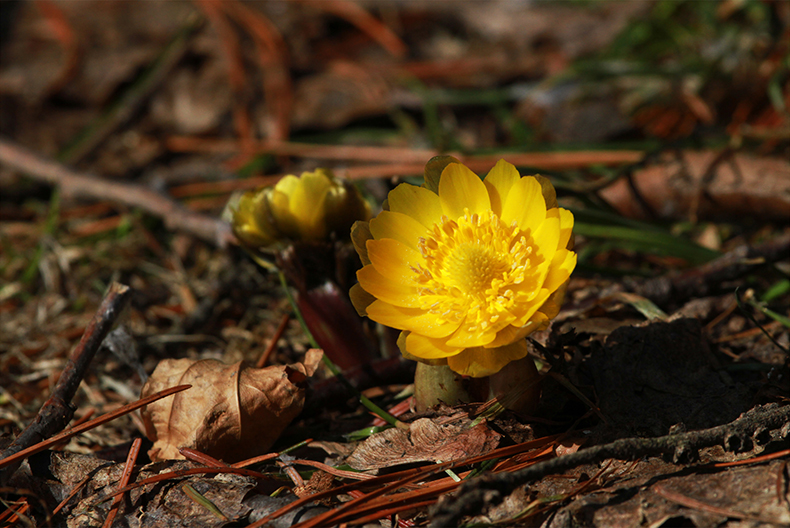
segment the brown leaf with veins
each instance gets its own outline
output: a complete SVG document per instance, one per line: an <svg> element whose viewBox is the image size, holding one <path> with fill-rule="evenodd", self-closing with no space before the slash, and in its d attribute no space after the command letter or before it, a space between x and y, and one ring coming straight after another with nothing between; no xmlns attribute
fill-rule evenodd
<svg viewBox="0 0 790 528"><path fill-rule="evenodd" d="M271 366L263 369L244 367L239 363L228 365L216 360L168 359L161 361L142 390L142 397L179 384L192 384L191 388L176 395L153 403L141 409L147 437L155 443L148 453L152 461L184 458L179 452L179 448L188 447L228 462L234 462L262 454L274 443L285 428L302 411L305 395L305 380L314 373L323 355L322 351L314 349L307 352L304 362L286 366Z"/></svg>
<svg viewBox="0 0 790 528"><path fill-rule="evenodd" d="M439 424L427 418L421 418L410 424L409 431L396 428L386 430L369 437L348 457L347 462L352 468L359 470L378 469L397 465L423 461L444 462L486 453L496 448L501 436L483 423L470 428L470 420L466 417L459 422Z"/></svg>

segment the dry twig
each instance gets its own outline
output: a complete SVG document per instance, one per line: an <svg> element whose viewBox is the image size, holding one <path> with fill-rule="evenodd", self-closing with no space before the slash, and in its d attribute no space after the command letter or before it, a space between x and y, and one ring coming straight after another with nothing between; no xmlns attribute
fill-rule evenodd
<svg viewBox="0 0 790 528"><path fill-rule="evenodd" d="M64 193L73 196L109 200L114 202L138 207L163 219L167 228L186 232L197 236L224 248L232 238L229 225L222 220L190 211L178 203L156 192L134 184L108 181L93 175L79 173L58 163L40 156L25 148L7 140L0 138L0 163L35 178L60 186Z"/></svg>
<svg viewBox="0 0 790 528"><path fill-rule="evenodd" d="M61 442L127 414L156 401L181 391L189 389L192 385L179 385L158 392L100 416L81 425L73 427L46 440L42 441L5 458L0 458L0 476L6 468L14 466L23 459L50 448Z"/></svg>
<svg viewBox="0 0 790 528"><path fill-rule="evenodd" d="M71 419L74 411L70 403L93 357L116 321L119 314L130 300L131 294L129 287L115 282L110 287L101 304L63 370L50 398L45 403L36 418L3 453L3 458L38 442L63 429Z"/></svg>
<svg viewBox="0 0 790 528"><path fill-rule="evenodd" d="M74 408L71 403L93 357L123 310L131 299L130 287L114 282L110 287L102 302L64 368L51 396L44 404L36 417L11 445L0 454L0 461L40 442L64 429L73 416ZM12 467L3 469L0 478L10 476L16 468Z"/></svg>
<svg viewBox="0 0 790 528"><path fill-rule="evenodd" d="M430 149L417 149L397 147L349 145L328 145L270 140L258 140L251 146L256 153L306 157L330 160L353 160L395 164L411 169L403 171L391 170L382 176L392 176L404 172L411 174L422 174L426 162L432 157L442 152ZM449 152L472 170L489 170L502 157L518 166L536 167L546 170L559 170L583 167L598 164L607 166L640 162L645 154L640 150L607 150L605 151L573 151L509 153L470 156L454 152ZM173 152L192 152L235 153L240 150L240 143L235 140L203 138L188 136L170 136L166 142L166 147Z"/></svg>
<svg viewBox="0 0 790 528"><path fill-rule="evenodd" d="M483 505L499 503L517 487L551 474L562 472L581 465L599 463L608 459L635 460L645 456L668 455L677 463L693 461L699 449L722 444L728 451L746 451L752 447L752 436L770 430L782 428L790 421L790 406L781 406L774 403L763 406L757 406L730 423L708 429L652 438L628 438L580 450L575 453L537 463L520 471L489 474L470 481L462 485L455 496L439 502L432 512L431 526L438 527L455 526L463 516L479 514Z"/></svg>

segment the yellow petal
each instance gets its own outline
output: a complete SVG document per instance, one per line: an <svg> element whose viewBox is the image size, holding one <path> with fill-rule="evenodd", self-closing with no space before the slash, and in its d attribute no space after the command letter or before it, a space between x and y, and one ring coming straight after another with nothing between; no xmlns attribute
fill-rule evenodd
<svg viewBox="0 0 790 528"><path fill-rule="evenodd" d="M460 218L464 215L464 210L468 209L470 213L482 214L490 209L491 205L486 188L480 178L464 165L456 163L451 163L444 169L439 184L439 197L443 213L453 220Z"/></svg>
<svg viewBox="0 0 790 528"><path fill-rule="evenodd" d="M436 194L427 189L404 183L399 185L388 194L388 203L390 211L398 212L412 217L428 229L432 228L434 224L440 220L442 215L442 210L439 198Z"/></svg>
<svg viewBox="0 0 790 528"><path fill-rule="evenodd" d="M439 184L444 168L451 163L460 163L460 161L452 156L444 155L440 155L434 157L426 163L424 170L424 182L422 186L433 192L438 194Z"/></svg>
<svg viewBox="0 0 790 528"><path fill-rule="evenodd" d="M377 271L373 265L368 265L357 271L357 277L362 288L371 295L388 303L399 306L410 307L418 307L420 304L418 290L412 285L404 284L390 280Z"/></svg>
<svg viewBox="0 0 790 528"><path fill-rule="evenodd" d="M503 205L501 218L506 225L510 225L515 220L521 229L532 233L544 220L546 216L546 208L540 184L534 177L523 177L512 186Z"/></svg>
<svg viewBox="0 0 790 528"><path fill-rule="evenodd" d="M541 331L545 330L549 325L550 320L545 313L538 311L533 316L530 320L528 324L531 328L530 333Z"/></svg>
<svg viewBox="0 0 790 528"><path fill-rule="evenodd" d="M556 254L551 264L548 269L548 272L543 282L543 288L547 288L552 292L559 288L561 284L567 281L577 262L577 256L574 252L564 249L560 249Z"/></svg>
<svg viewBox="0 0 790 528"><path fill-rule="evenodd" d="M561 236L559 214L557 209L552 209L547 213L547 217L533 232L533 238L535 250L539 253L544 260L542 265L541 284L549 265L558 249ZM556 216L548 216L552 214Z"/></svg>
<svg viewBox="0 0 790 528"><path fill-rule="evenodd" d="M284 237L292 239L298 239L300 235L298 218L290 210L290 196L276 187L272 191L266 195L266 198L271 215L273 224L276 228ZM287 175L281 182L289 178ZM294 175L292 179L298 180Z"/></svg>
<svg viewBox="0 0 790 528"><path fill-rule="evenodd" d="M541 288L526 307L526 310L512 323L516 326L525 324L536 316L536 312L546 303L550 296L567 282L575 266L577 257L576 253L561 248L557 253L559 255L556 260L546 267L546 274Z"/></svg>
<svg viewBox="0 0 790 528"><path fill-rule="evenodd" d="M504 202L512 187L521 177L515 166L501 159L500 159L487 175L483 183L488 191L492 211L497 215L501 217Z"/></svg>
<svg viewBox="0 0 790 528"><path fill-rule="evenodd" d="M469 330L467 326L462 323L458 329L447 341L447 345L461 347L465 348L483 346L489 343L495 338L496 334L493 332L483 332L476 329L472 331Z"/></svg>
<svg viewBox="0 0 790 528"><path fill-rule="evenodd" d="M265 247L275 243L280 234L270 221L270 213L266 196L270 189L262 188L241 194L235 208L232 208L232 225L234 233L243 245L253 248Z"/></svg>
<svg viewBox="0 0 790 528"><path fill-rule="evenodd" d="M451 323L439 324L436 315L428 313L421 309L400 307L381 301L376 301L367 308L368 317L381 324L402 330L412 331L431 338L440 338L448 336L459 326Z"/></svg>
<svg viewBox="0 0 790 528"><path fill-rule="evenodd" d="M558 249L564 248L571 249L573 248L572 237L572 230L574 223L574 218L571 212L563 208L559 208L560 222L560 237Z"/></svg>
<svg viewBox="0 0 790 528"><path fill-rule="evenodd" d="M393 281L409 286L415 285L414 280L416 275L412 268L425 262L419 252L394 239L385 238L380 240L368 240L366 245L371 264L384 276Z"/></svg>
<svg viewBox="0 0 790 528"><path fill-rule="evenodd" d="M356 221L351 228L351 236L352 242L359 256L363 266L370 265L370 260L367 251L366 243L373 238L373 236L370 231L369 222L365 221Z"/></svg>
<svg viewBox="0 0 790 528"><path fill-rule="evenodd" d="M462 349L461 347L453 347L446 345L445 340L431 338L410 332L406 337L405 342L405 346L408 353L419 358L430 359L444 358L452 356L459 353Z"/></svg>
<svg viewBox="0 0 790 528"><path fill-rule="evenodd" d="M553 319L559 313L564 296L568 285L568 281L566 281L552 293L549 296L536 313L542 313L549 319Z"/></svg>
<svg viewBox="0 0 790 528"><path fill-rule="evenodd" d="M509 326L498 333L496 339L487 345L485 348L503 346L509 344L526 337L534 332L545 329L548 325L549 319L545 314L537 310L523 326Z"/></svg>
<svg viewBox="0 0 790 528"><path fill-rule="evenodd" d="M324 216L323 220L326 224L327 232L334 232L339 236L345 238L349 236L349 230L355 221L364 220L369 220L371 216L370 206L354 185L347 181L335 180L335 184L327 191L324 203Z"/></svg>
<svg viewBox="0 0 790 528"><path fill-rule="evenodd" d="M350 299L358 314L362 317L367 315L366 312L367 307L375 301L376 297L364 290L360 284L356 283L350 288L349 295Z"/></svg>
<svg viewBox="0 0 790 528"><path fill-rule="evenodd" d="M518 339L526 337L532 331L528 327L516 326L510 325L500 331L492 342L485 346L485 348L494 348L512 343Z"/></svg>
<svg viewBox="0 0 790 528"><path fill-rule="evenodd" d="M299 185L299 178L294 175L287 175L282 178L275 184L274 189L290 197Z"/></svg>
<svg viewBox="0 0 790 528"><path fill-rule="evenodd" d="M423 225L413 218L405 214L391 211L382 211L378 216L370 221L370 230L372 235L377 239L381 239L388 238L396 240L416 250L419 238L427 235L428 231Z"/></svg>
<svg viewBox="0 0 790 528"><path fill-rule="evenodd" d="M525 282L510 286L513 291L522 296L522 300L533 302L537 296L539 291L543 286L547 275L551 267L554 257L557 252L557 245L559 238L559 220L556 216L545 220L534 233L534 237L528 242L535 250L530 260L531 273L527 274ZM517 312L523 317L524 312ZM522 301L521 306L525 307ZM531 305L526 307L531 309Z"/></svg>
<svg viewBox="0 0 790 528"><path fill-rule="evenodd" d="M558 283L555 288L550 289L542 287L535 291L534 291L530 301L522 306L522 310L511 324L517 327L525 325L533 317L540 307L559 285Z"/></svg>
<svg viewBox="0 0 790 528"><path fill-rule="evenodd" d="M547 177L540 175L535 175L534 177L541 185L542 191L545 201L547 209L558 207L555 188Z"/></svg>
<svg viewBox="0 0 790 528"><path fill-rule="evenodd" d="M484 377L497 373L510 362L524 357L529 353L526 343L523 339L514 343L495 348L469 348L447 359L448 365L452 370L462 375L477 377Z"/></svg>
<svg viewBox="0 0 790 528"><path fill-rule="evenodd" d="M303 240L320 240L326 237L326 225L324 221L326 196L332 184L330 179L321 171L302 174L298 184L291 194L289 207L291 212L297 219L300 235Z"/></svg>
<svg viewBox="0 0 790 528"><path fill-rule="evenodd" d="M397 340L397 345L403 357L408 360L417 361L435 366L446 366L447 362L446 358L434 358L430 359L417 357L409 353L406 349L406 339L412 333L408 331L401 331Z"/></svg>

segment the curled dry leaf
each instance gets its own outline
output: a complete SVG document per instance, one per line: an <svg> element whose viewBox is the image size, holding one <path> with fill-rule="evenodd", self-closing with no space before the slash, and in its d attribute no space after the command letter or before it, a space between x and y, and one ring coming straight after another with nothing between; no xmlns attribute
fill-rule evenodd
<svg viewBox="0 0 790 528"><path fill-rule="evenodd" d="M408 431L396 428L385 430L368 438L347 458L347 463L353 468L359 470L377 469L403 464L426 461L445 462L486 453L497 447L500 435L483 423L470 428L470 420L464 419L459 422L439 424L427 418L423 418L411 423Z"/></svg>
<svg viewBox="0 0 790 528"><path fill-rule="evenodd" d="M589 438L585 437L570 437L562 440L554 446L554 449L556 456L563 456L575 453L579 450L581 446L585 444Z"/></svg>
<svg viewBox="0 0 790 528"><path fill-rule="evenodd" d="M189 447L230 463L262 454L274 443L285 428L303 407L305 395L305 380L315 372L323 353L314 349L307 352L304 362L286 366L273 366L261 369L244 367L239 363L228 365L216 360L168 359L161 361L142 390L143 397L171 386L191 383L192 388L144 407L142 411L147 437L155 443L149 454L152 461L184 458L179 452L180 448Z"/></svg>

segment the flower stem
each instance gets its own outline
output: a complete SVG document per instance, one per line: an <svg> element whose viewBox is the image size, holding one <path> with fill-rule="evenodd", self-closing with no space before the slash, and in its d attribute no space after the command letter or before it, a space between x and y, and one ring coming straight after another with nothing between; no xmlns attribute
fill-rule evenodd
<svg viewBox="0 0 790 528"><path fill-rule="evenodd" d="M342 371L330 360L326 354L323 354L322 360L327 367L347 389L356 395L362 405L370 411L378 416L390 425L407 430L409 426L378 406L356 389L342 373ZM283 271L278 268L278 274L281 284L298 320L312 347L317 348L321 348L315 340L291 292Z"/></svg>

